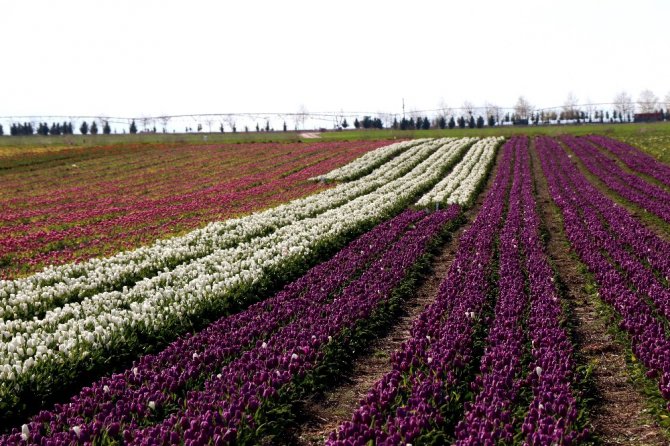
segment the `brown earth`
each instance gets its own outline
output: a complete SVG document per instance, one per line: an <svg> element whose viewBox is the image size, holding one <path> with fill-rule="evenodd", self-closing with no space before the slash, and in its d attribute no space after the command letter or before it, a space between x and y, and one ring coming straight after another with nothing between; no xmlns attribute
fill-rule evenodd
<svg viewBox="0 0 670 446"><path fill-rule="evenodd" d="M587 279L580 270L580 264L571 249L563 229L560 211L552 202L536 151L532 150L533 169L540 212L549 235L547 242L547 252L567 289L566 298L572 310L575 337L581 362L594 365L593 378L596 394L595 403L590 415L593 429L598 439L605 445L668 445L668 440L647 411L645 398L630 380L625 359L625 352L608 331L608 323L597 307L597 297L586 292Z"/></svg>

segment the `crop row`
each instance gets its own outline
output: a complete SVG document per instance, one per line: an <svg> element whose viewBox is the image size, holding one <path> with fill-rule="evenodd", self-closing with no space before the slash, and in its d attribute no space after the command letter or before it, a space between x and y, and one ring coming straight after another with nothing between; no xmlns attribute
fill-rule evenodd
<svg viewBox="0 0 670 446"><path fill-rule="evenodd" d="M268 391L275 385L279 391L290 380L302 375L318 363L305 360L318 358L321 350L328 348L342 329L356 322L356 316L346 310L355 306L359 318L366 318L380 301L388 298L390 292L444 224L459 215L459 209L455 207L448 211L427 216L424 212L406 211L390 221L379 225L350 244L330 260L319 265L272 297L238 314L220 319L198 334L180 339L158 354L145 356L123 373L104 378L85 389L68 404L58 406L52 411L43 411L29 423L3 439L3 444L25 443L68 444L73 441L140 441L143 435L154 444L197 439L203 444L210 440L230 439L247 419L264 416L258 409L277 396L277 391ZM207 425L212 429L218 426L217 432L204 430L195 418L195 408L208 393L216 393L223 384L244 401L228 401L238 409L228 413L229 423L221 434L221 422ZM377 290L368 300L368 308L363 304L371 289ZM243 379L231 378L235 373L248 375ZM181 407L189 407L185 414Z"/></svg>
<svg viewBox="0 0 670 446"><path fill-rule="evenodd" d="M464 157L462 161L443 179L439 182L417 202L417 206L428 206L435 203L457 204L466 205L472 197L490 168L494 160L497 148L504 139L503 137L489 137L476 142Z"/></svg>
<svg viewBox="0 0 670 446"><path fill-rule="evenodd" d="M365 444L371 440L376 444L396 444L415 441L423 432L446 421L438 410L448 403L448 394L462 375L470 362L472 326L474 319L479 317L490 288L488 278L494 253L495 235L502 220L510 180L513 155L512 142L505 144L493 185L471 227L460 237L458 251L446 278L441 284L435 301L422 312L411 328L411 337L391 358L392 370L379 381L363 400L360 408L355 411L351 421L342 424L329 440L329 444ZM457 377L451 370L463 371ZM448 354L447 342L453 346ZM458 284L469 284L465 288Z"/></svg>
<svg viewBox="0 0 670 446"><path fill-rule="evenodd" d="M309 182L309 178L346 163L356 156L382 144L378 143L320 143L308 145L269 145L259 154L258 146L212 146L189 149L159 148L138 150L120 155L106 148L90 149L97 156L79 162L76 157L64 159L63 164L46 168L39 167L29 173L2 172L3 198L0 202L0 278L37 270L42 266L86 259L92 256L108 255L152 242L157 238L197 228L207 222L244 214L321 190L325 186Z"/></svg>
<svg viewBox="0 0 670 446"><path fill-rule="evenodd" d="M562 136L562 140L581 160L589 171L603 181L607 186L618 194L670 223L670 193L661 188L646 181L638 175L626 172L611 159L602 153L591 143L584 139L570 136Z"/></svg>
<svg viewBox="0 0 670 446"><path fill-rule="evenodd" d="M621 328L629 335L633 353L648 370L648 377L658 377L660 391L664 398L670 400L670 342L665 330L670 316L670 291L666 283L670 277L670 270L667 255L670 250L670 245L646 228L622 207L616 205L586 180L554 140L547 138L537 138L537 147L553 200L562 212L566 234L573 248L593 275L598 287L600 297L615 309L621 318Z"/></svg>
<svg viewBox="0 0 670 446"><path fill-rule="evenodd" d="M509 444L522 438L529 444L568 444L583 435L576 430L577 413L573 387L572 347L561 325L562 314L553 281L553 275L542 247L535 201L532 191L527 139L515 137L505 145L495 181L472 227L461 237L456 258L438 292L436 301L421 314L412 327L410 339L392 357L392 369L366 396L350 421L343 424L330 437L328 444L365 444L444 443L453 435L457 444ZM525 388L534 395L528 402L519 396ZM499 294L493 313L488 315L497 289ZM486 347L480 360L479 344L483 336ZM469 392L476 394L472 402L466 403Z"/></svg>
<svg viewBox="0 0 670 446"><path fill-rule="evenodd" d="M598 135L591 135L586 137L591 141L603 147L614 154L625 164L634 171L648 175L654 178L667 186L670 186L670 166L659 161L642 151L634 147L620 141Z"/></svg>
<svg viewBox="0 0 670 446"><path fill-rule="evenodd" d="M405 174L435 151L442 143L438 140L411 149L361 180L324 191L320 193L244 217L212 223L201 229L192 231L184 236L158 241L151 246L121 253L108 258L91 259L87 262L57 266L25 278L11 281L0 281L0 302L3 306L0 316L8 319L29 318L71 301L78 301L104 291L118 291L141 280L145 281L178 265L193 261L211 254L217 250L228 248L264 235L303 219L316 216L368 193Z"/></svg>
<svg viewBox="0 0 670 446"><path fill-rule="evenodd" d="M416 139L388 145L367 153L348 164L333 170L327 173L313 178L316 181L350 181L361 177L368 174L394 157L412 147L423 143L429 141L428 139Z"/></svg>
<svg viewBox="0 0 670 446"><path fill-rule="evenodd" d="M282 282L301 271L323 253L374 223L402 209L441 178L458 159L469 142L456 142L432 148L432 153L408 172L367 193L312 217L294 221L266 235L223 249L216 249L204 257L185 263L120 291L104 292L53 308L40 317L2 321L3 340L0 344L0 394L6 409L13 409L27 395L49 394L56 385L71 381L83 371L108 362L117 355L140 351L158 339L167 339L190 328L192 322L206 316L224 314L268 284ZM410 158L407 163L416 164Z"/></svg>

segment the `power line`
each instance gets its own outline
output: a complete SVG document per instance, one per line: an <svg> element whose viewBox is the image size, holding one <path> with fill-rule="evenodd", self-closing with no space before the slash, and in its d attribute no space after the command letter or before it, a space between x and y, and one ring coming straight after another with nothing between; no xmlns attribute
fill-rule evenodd
<svg viewBox="0 0 670 446"><path fill-rule="evenodd" d="M113 116L91 115L18 115L0 116L0 120L7 121L49 121L72 120L98 120L116 124L128 124L134 120L141 123L168 122L172 120L191 119L196 121L200 119L215 118L222 120L234 118L245 118L253 120L269 120L275 118L283 119L288 118L302 118L326 122L345 117L386 115L387 116L405 116L405 103L403 98L402 111L381 112L361 111L329 111L307 112L232 112L210 113L179 114L146 116ZM495 109L501 111L513 111L517 107L511 106L499 106L492 104L487 104L480 106L435 108L409 111L411 115L421 114L428 115L449 112L464 112ZM583 108L598 107L615 107L622 104L613 102L596 102L598 103L567 104L544 107L530 107L536 112L567 109L576 110ZM640 106L647 103L637 101L632 101L626 105Z"/></svg>

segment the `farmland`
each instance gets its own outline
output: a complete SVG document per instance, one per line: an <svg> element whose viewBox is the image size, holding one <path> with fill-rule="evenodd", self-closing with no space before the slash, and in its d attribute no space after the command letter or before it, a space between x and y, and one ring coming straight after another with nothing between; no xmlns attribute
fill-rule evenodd
<svg viewBox="0 0 670 446"><path fill-rule="evenodd" d="M327 444L331 445L406 444L667 444L670 439L670 174L667 133L658 127L640 134L623 125L605 136L581 130L559 135L534 132L407 134L378 133L379 138L336 137L307 142L284 135L282 141L139 142L0 148L0 444ZM416 311L409 308L419 293L424 297ZM375 367L360 367L376 355Z"/></svg>
<svg viewBox="0 0 670 446"><path fill-rule="evenodd" d="M162 237L180 234L213 221L222 220L265 208L321 190L323 186L306 180L313 176L324 173L384 143L380 141L367 144L335 143L314 144L310 146L270 144L264 146L261 154L254 145L188 147L187 151L178 147L107 147L49 152L31 156L28 163L21 154L2 158L2 187L0 203L4 211L0 219L0 245L3 254L0 260L0 277L6 278L39 270L45 266L109 255L118 251L136 248Z"/></svg>

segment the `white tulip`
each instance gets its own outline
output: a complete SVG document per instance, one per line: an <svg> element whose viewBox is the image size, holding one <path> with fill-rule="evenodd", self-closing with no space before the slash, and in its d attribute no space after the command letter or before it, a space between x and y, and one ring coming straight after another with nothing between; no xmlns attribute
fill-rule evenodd
<svg viewBox="0 0 670 446"><path fill-rule="evenodd" d="M27 299L38 309L40 292L56 297L107 287L132 271L149 269L157 273L119 291L100 291L80 300L49 309L41 318L0 320L0 331L4 334L0 344L0 363L17 364L15 374L24 374L37 364L49 362L56 364L72 362L94 352L100 353L109 347L122 348L126 339L135 333L157 334L185 316L196 314L211 303L226 298L235 287L255 283L270 271L283 268L288 262L299 261L321 244L356 230L363 224L382 219L390 210L442 179L444 169L472 140L435 140L412 147L361 179L343 184L318 194L242 218L211 225L180 238L158 241L151 247L120 254L109 259L96 259L81 264L52 268L30 278L1 282L0 289L15 299ZM190 259L169 270L159 266L163 259ZM19 345L30 345L32 350L17 350ZM289 252L282 257L285 247ZM8 371L2 374L10 379ZM43 305L51 305L47 299Z"/></svg>

